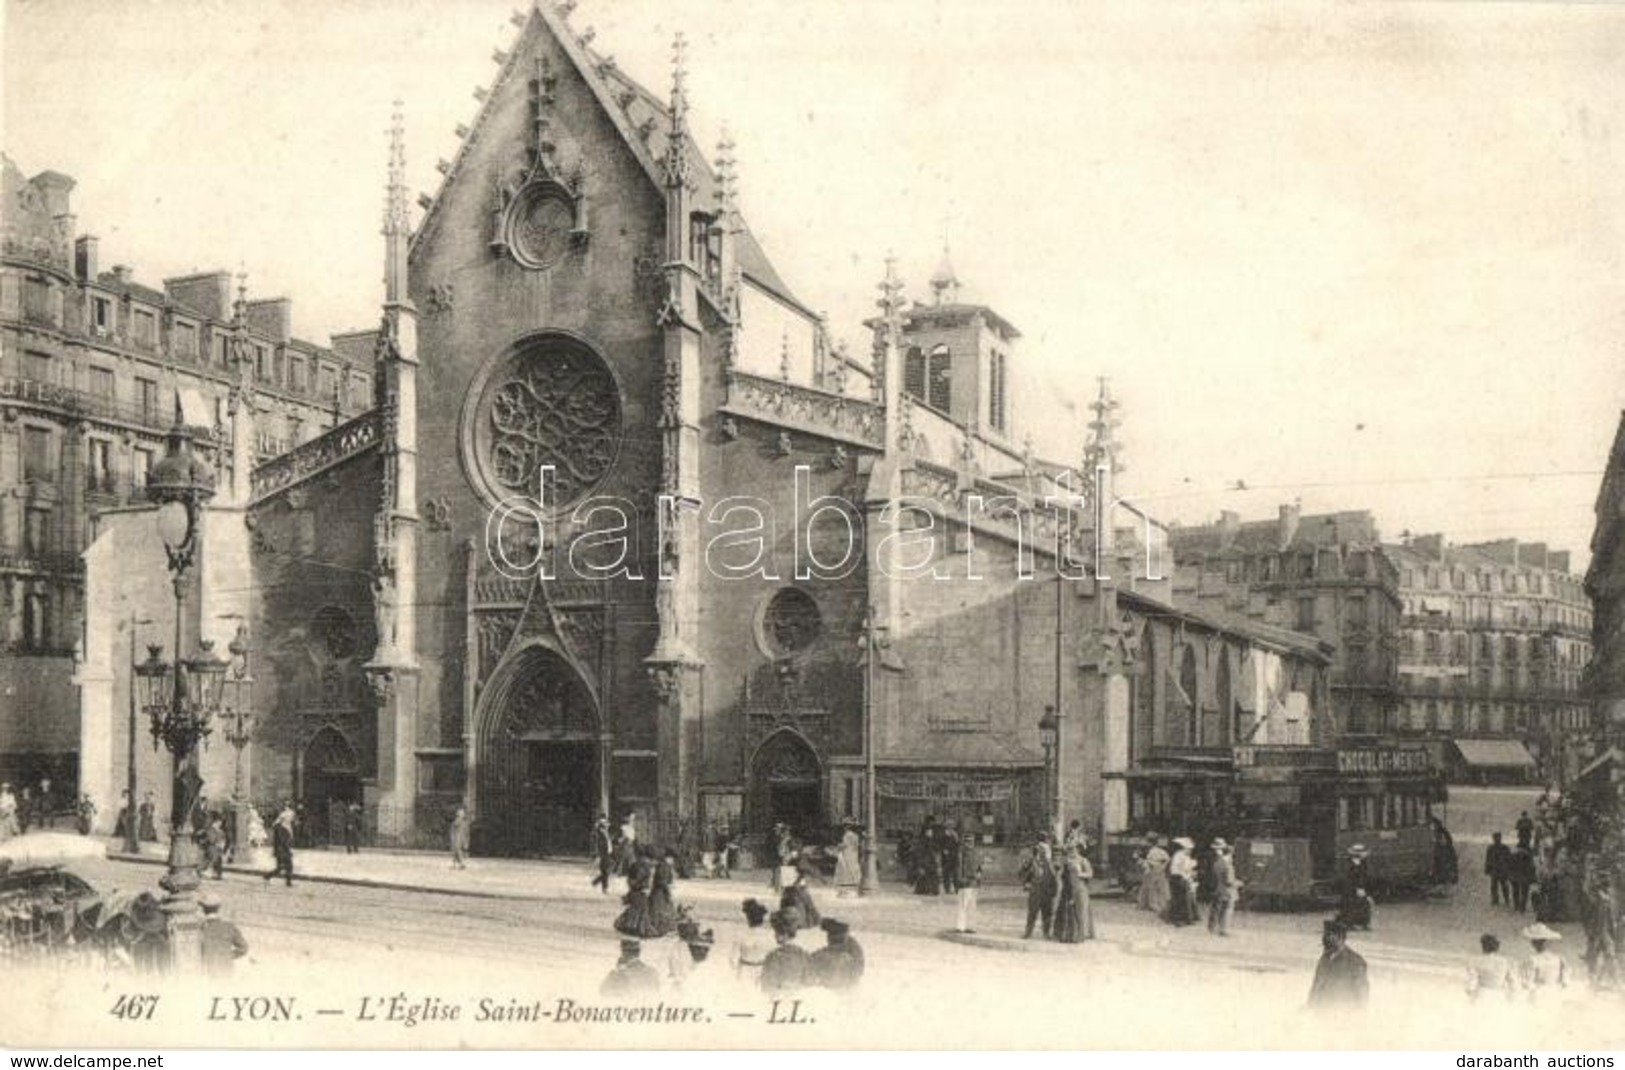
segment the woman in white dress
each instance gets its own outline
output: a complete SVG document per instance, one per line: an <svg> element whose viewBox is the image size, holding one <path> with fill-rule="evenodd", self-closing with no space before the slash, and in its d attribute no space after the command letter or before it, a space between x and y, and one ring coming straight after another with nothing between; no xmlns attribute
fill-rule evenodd
<svg viewBox="0 0 1625 1070"><path fill-rule="evenodd" d="M1522 930L1522 936L1531 942L1532 953L1522 966L1522 981L1531 1002L1538 1004L1550 1002L1566 984L1564 960L1547 945L1562 940L1561 934L1538 922Z"/></svg>

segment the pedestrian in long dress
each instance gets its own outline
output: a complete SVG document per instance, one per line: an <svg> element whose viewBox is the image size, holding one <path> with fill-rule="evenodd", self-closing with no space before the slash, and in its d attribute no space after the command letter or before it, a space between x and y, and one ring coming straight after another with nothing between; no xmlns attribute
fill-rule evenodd
<svg viewBox="0 0 1625 1070"><path fill-rule="evenodd" d="M914 892L920 895L939 895L942 889L941 856L940 839L933 819L928 818L913 846Z"/></svg>
<svg viewBox="0 0 1625 1070"><path fill-rule="evenodd" d="M1489 996L1499 996L1504 1000L1512 1000L1518 989L1513 963L1501 953L1499 939L1491 934L1483 934L1480 939L1481 954L1472 960L1467 967L1467 982L1466 991L1470 1001L1479 1002Z"/></svg>
<svg viewBox="0 0 1625 1070"><path fill-rule="evenodd" d="M815 928L820 924L822 917L814 902L804 873L796 869L794 881L781 893L780 910L791 915L796 919L798 929L805 930Z"/></svg>
<svg viewBox="0 0 1625 1070"><path fill-rule="evenodd" d="M449 843L452 859L452 867L459 869L466 869L466 862L465 858L469 848L470 832L470 823L465 807L458 806L449 828Z"/></svg>
<svg viewBox="0 0 1625 1070"><path fill-rule="evenodd" d="M861 883L861 840L854 821L847 817L843 822L843 831L837 855L835 881L838 898L848 898L858 893Z"/></svg>
<svg viewBox="0 0 1625 1070"><path fill-rule="evenodd" d="M1198 919L1195 897L1196 866L1193 855L1194 842L1185 836L1173 840L1176 849L1169 863L1170 902L1167 916L1170 923L1178 927L1194 924Z"/></svg>
<svg viewBox="0 0 1625 1070"><path fill-rule="evenodd" d="M18 819L18 801L12 792L10 783L0 784L0 842L21 834Z"/></svg>
<svg viewBox="0 0 1625 1070"><path fill-rule="evenodd" d="M1209 912L1208 927L1209 931L1219 936L1228 936L1228 928L1242 885L1236 874L1230 846L1223 838L1216 838L1212 844L1215 854L1213 866L1214 890L1214 900Z"/></svg>
<svg viewBox="0 0 1625 1070"><path fill-rule="evenodd" d="M360 845L363 817L363 811L360 804L352 801L345 807L344 824L345 845L347 854L358 854Z"/></svg>
<svg viewBox="0 0 1625 1070"><path fill-rule="evenodd" d="M1060 885L1053 860L1051 847L1047 839L1039 839L1034 845L1028 858L1023 862L1020 873L1027 896L1027 916L1024 939L1032 938L1035 922L1042 920L1041 934L1046 940L1052 936L1054 913Z"/></svg>
<svg viewBox="0 0 1625 1070"><path fill-rule="evenodd" d="M156 809L152 792L148 791L145 795L138 808L138 822L139 840L146 842L158 842L158 834L156 829L155 816Z"/></svg>
<svg viewBox="0 0 1625 1070"><path fill-rule="evenodd" d="M777 945L772 929L764 925L769 914L767 907L754 898L747 898L742 903L742 912L746 920L747 928L734 942L731 958L735 976L755 984L767 957Z"/></svg>
<svg viewBox="0 0 1625 1070"><path fill-rule="evenodd" d="M1092 868L1078 845L1067 849L1061 869L1059 897L1054 927L1054 940L1064 943L1076 943L1094 939L1095 935L1088 882L1093 874Z"/></svg>
<svg viewBox="0 0 1625 1070"><path fill-rule="evenodd" d="M1566 986L1566 972L1563 958L1548 946L1562 939L1561 934L1538 922L1522 930L1522 936L1531 942L1532 954L1525 962L1521 971L1523 986L1531 1003L1544 1003L1555 997L1558 991Z"/></svg>
<svg viewBox="0 0 1625 1070"><path fill-rule="evenodd" d="M133 818L129 792L126 788L121 793L119 808L116 813L114 829L113 833L114 837L122 841L128 835L129 823Z"/></svg>
<svg viewBox="0 0 1625 1070"><path fill-rule="evenodd" d="M1153 833L1148 837L1148 845L1142 861L1142 877L1137 899L1138 907L1160 917L1168 910L1171 896L1168 872L1171 859L1169 853L1163 848L1160 835Z"/></svg>
<svg viewBox="0 0 1625 1070"><path fill-rule="evenodd" d="M1513 905L1515 912L1522 914L1528 910L1531 887L1536 883L1536 868L1532 851L1521 846L1512 851L1509 879L1512 887Z"/></svg>

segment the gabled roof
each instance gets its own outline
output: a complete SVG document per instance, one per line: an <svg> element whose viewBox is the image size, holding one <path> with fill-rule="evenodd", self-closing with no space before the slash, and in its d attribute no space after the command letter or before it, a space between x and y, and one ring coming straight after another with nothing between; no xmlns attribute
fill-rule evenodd
<svg viewBox="0 0 1625 1070"><path fill-rule="evenodd" d="M502 69L472 123L470 135L464 139L440 189L442 195L456 177L464 157L475 142L498 98L498 89L512 77L536 33L548 32L557 42L657 189L664 190L663 160L670 127L670 110L668 105L571 32L563 17L544 2L535 4L517 42L504 59ZM738 238L739 264L744 275L763 288L805 310L807 306L795 297L743 221ZM686 140L694 202L698 209L720 205L719 184L712 166L690 131ZM427 233L442 198L437 194L411 238L414 249L421 234ZM640 132L646 127L651 131L647 142Z"/></svg>

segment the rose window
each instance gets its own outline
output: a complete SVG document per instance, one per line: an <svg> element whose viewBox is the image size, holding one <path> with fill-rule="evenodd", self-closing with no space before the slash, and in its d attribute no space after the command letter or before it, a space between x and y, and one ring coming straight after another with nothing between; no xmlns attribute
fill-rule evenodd
<svg viewBox="0 0 1625 1070"><path fill-rule="evenodd" d="M563 191L548 185L537 185L525 190L514 207L511 222L510 246L516 259L527 267L542 269L552 266L567 252L575 220L575 208Z"/></svg>
<svg viewBox="0 0 1625 1070"><path fill-rule="evenodd" d="M584 497L608 474L616 459L621 429L621 408L618 388L606 364L587 347L569 338L547 338L498 363L483 385L474 415L473 459L491 494L499 499L517 495L537 496L543 467L553 468L546 505L550 508L570 505Z"/></svg>
<svg viewBox="0 0 1625 1070"><path fill-rule="evenodd" d="M822 621L816 603L810 595L797 588L787 588L778 592L767 605L762 622L766 645L773 656L780 658L788 657L810 647L821 633Z"/></svg>

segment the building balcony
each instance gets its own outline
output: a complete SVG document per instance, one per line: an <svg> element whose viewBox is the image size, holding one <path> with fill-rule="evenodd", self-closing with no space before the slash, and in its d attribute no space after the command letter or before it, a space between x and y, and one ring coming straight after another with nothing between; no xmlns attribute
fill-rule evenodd
<svg viewBox="0 0 1625 1070"><path fill-rule="evenodd" d="M84 570L83 561L78 553L50 551L37 553L21 550L10 550L0 549L0 574L45 575L74 578L82 578Z"/></svg>
<svg viewBox="0 0 1625 1070"><path fill-rule="evenodd" d="M126 402L110 397L55 384L18 376L0 376L0 405L16 405L73 419L91 419L149 429L167 430L170 422L160 405Z"/></svg>

